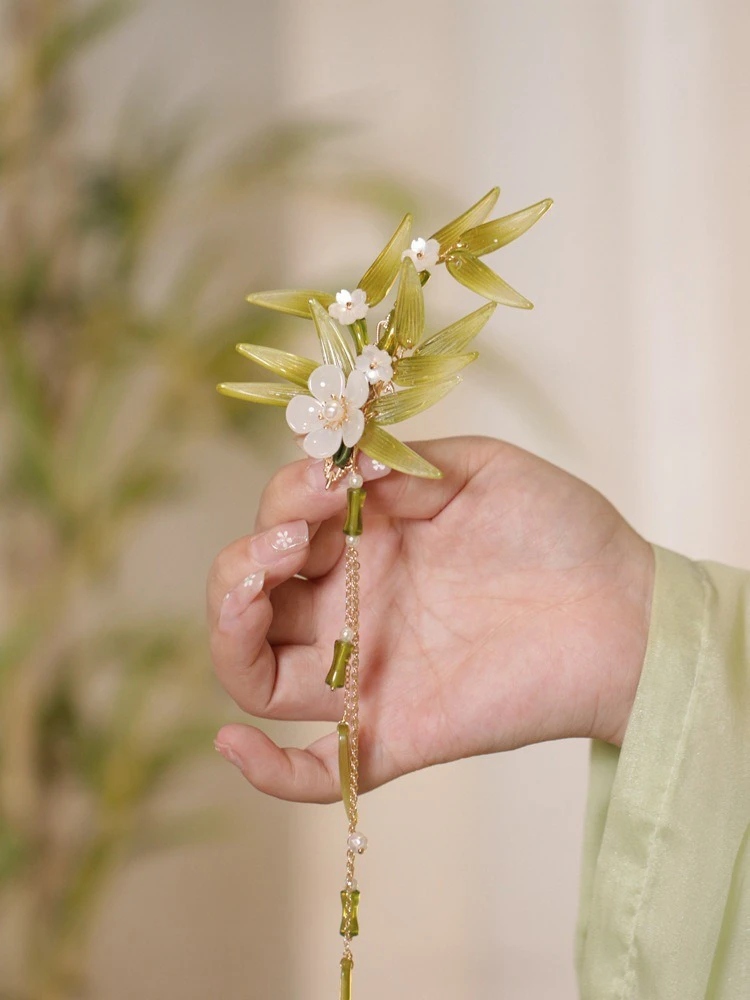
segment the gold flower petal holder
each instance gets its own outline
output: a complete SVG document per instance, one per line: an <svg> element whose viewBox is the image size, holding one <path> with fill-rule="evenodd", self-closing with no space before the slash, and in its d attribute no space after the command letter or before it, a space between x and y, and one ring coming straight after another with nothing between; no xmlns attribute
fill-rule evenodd
<svg viewBox="0 0 750 1000"><path fill-rule="evenodd" d="M362 533L366 493L358 462L360 454L368 456L376 468L385 466L403 473L428 478L440 478L443 473L384 428L430 408L462 382L460 372L479 356L469 347L499 304L528 310L533 305L479 259L511 243L535 224L553 204L549 198L506 216L487 222L500 193L495 187L472 207L427 238L412 238L412 216L407 214L379 255L351 291L276 290L248 295L249 303L312 321L319 341L322 363L271 347L239 344L238 352L286 381L219 384L218 390L225 395L252 402L285 407L287 422L309 456L324 461L327 489L345 480L347 495L345 523L345 587L342 628L333 646L330 670L322 681L333 691L343 689L342 717L337 727L341 795L348 825L340 933L344 940L340 969L340 1000L351 1000L353 960L352 942L359 932L359 890L354 863L367 847L367 839L358 829L359 752L360 590L359 540ZM425 336L424 287L440 264L456 280L488 301L481 307L432 335ZM395 302L375 324L371 315L396 286Z"/></svg>

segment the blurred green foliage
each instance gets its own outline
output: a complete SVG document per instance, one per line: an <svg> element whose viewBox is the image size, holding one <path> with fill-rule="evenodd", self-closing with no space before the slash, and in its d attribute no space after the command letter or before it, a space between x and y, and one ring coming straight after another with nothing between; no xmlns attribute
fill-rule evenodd
<svg viewBox="0 0 750 1000"><path fill-rule="evenodd" d="M81 99L73 71L90 46L116 28L131 6L122 0L12 0L2 9L2 72L0 79L0 491L3 519L2 555L7 595L0 646L0 918L13 924L22 949L22 985L0 978L0 996L17 1000L63 1000L86 995L86 945L98 905L116 869L134 853L184 841L210 831L210 820L199 812L165 822L152 807L154 796L175 771L210 746L215 724L206 718L210 680L201 625L182 617L126 621L104 585L117 573L133 525L183 488L184 451L194 436L228 426L249 436L254 415L217 397L212 386L248 365L232 353L236 340L265 341L277 320L214 293L225 259L242 251L215 225L215 218L279 174L302 184L297 165L316 144L341 134L340 123L285 123L250 138L199 172L190 168L198 137L191 115L156 121L147 104L128 110L118 135L107 150L94 155L79 141ZM167 282L149 290L150 267L168 221L187 202L189 235ZM403 203L399 185L380 177L377 184L353 185L350 197L361 201L363 192L387 212Z"/></svg>

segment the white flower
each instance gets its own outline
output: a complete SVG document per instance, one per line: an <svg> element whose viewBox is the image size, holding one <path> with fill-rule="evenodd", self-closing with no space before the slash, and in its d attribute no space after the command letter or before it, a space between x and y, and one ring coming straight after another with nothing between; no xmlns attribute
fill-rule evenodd
<svg viewBox="0 0 750 1000"><path fill-rule="evenodd" d="M314 370L309 378L308 383L312 396L300 394L292 398L286 408L286 419L291 429L298 434L305 434L303 448L311 457L321 459L333 456L342 444L352 448L360 439L364 430L365 418L362 409L369 395L369 384L364 372L353 369L345 383L343 371L335 365L323 365Z"/></svg>
<svg viewBox="0 0 750 1000"><path fill-rule="evenodd" d="M391 381L393 377L393 369L392 358L390 354L374 345L367 345L356 359L355 366L357 370L364 372L369 383L373 385L380 382L386 383Z"/></svg>
<svg viewBox="0 0 750 1000"><path fill-rule="evenodd" d="M435 266L438 261L440 250L440 246L438 241L434 239L429 239L417 238L411 242L411 248L402 252L402 259L410 257L414 263L418 271L426 270Z"/></svg>
<svg viewBox="0 0 750 1000"><path fill-rule="evenodd" d="M343 289L336 294L336 302L329 305L328 310L330 315L341 323L349 326L357 320L365 318L369 307L366 302L366 292L361 289L356 289L350 293L347 289Z"/></svg>

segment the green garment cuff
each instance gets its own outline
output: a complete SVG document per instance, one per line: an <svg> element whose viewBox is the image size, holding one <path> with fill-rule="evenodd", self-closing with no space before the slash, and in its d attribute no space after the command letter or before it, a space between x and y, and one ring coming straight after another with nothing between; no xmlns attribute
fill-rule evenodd
<svg viewBox="0 0 750 1000"><path fill-rule="evenodd" d="M696 1000L750 997L750 887L738 902L737 887L748 864L747 832L750 818L750 708L748 661L750 602L748 574L713 563L699 563L654 546L656 571L650 630L643 670L622 750L594 740L586 821L577 946L577 963L582 1000ZM720 992L730 979L732 992Z"/></svg>

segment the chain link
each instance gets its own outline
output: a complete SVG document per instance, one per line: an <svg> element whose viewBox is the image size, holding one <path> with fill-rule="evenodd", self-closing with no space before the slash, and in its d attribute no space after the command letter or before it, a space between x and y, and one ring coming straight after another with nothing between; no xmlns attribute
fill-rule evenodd
<svg viewBox="0 0 750 1000"><path fill-rule="evenodd" d="M350 804L349 836L356 831L358 817L359 749L359 608L360 566L357 545L347 542L345 556L345 623L352 633L352 650L348 662L344 693L344 713L342 721L348 724L349 730ZM355 866L356 852L349 846L346 855L345 887L348 891L344 894L344 925L347 930L351 927L354 909L352 903L351 891L355 885ZM344 956L351 957L351 934L347 933L345 937Z"/></svg>

